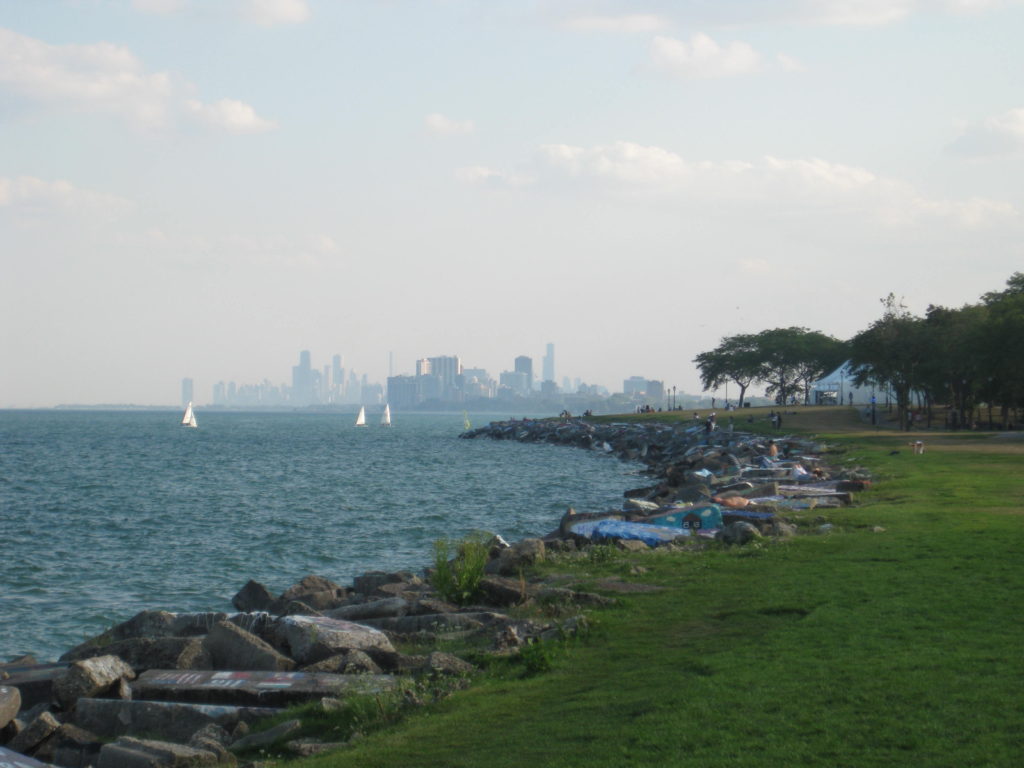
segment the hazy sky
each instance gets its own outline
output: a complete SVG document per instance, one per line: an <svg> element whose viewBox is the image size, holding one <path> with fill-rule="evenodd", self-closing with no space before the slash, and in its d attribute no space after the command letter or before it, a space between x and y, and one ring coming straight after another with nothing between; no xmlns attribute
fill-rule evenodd
<svg viewBox="0 0 1024 768"><path fill-rule="evenodd" d="M340 352L347 366L382 382L393 351L396 373L412 373L416 357L454 354L497 377L518 354L532 355L538 371L547 341L556 344L557 373L619 390L628 375L646 375L692 393L700 390L692 358L728 335L798 324L846 339L880 316L880 299L892 290L919 314L931 303L959 306L1003 285L1024 259L1024 3L998 0L166 0L0 0L0 407L109 402L176 404L182 377L191 376L204 403L217 380L285 382L304 348L318 367Z"/></svg>

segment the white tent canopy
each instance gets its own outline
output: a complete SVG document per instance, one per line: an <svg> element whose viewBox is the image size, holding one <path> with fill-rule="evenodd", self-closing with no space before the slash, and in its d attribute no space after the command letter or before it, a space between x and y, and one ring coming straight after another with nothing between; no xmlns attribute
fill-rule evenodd
<svg viewBox="0 0 1024 768"><path fill-rule="evenodd" d="M849 361L846 361L834 371L811 384L810 391L810 404L819 405L840 404L866 405L871 403L872 396L878 396L880 402L885 394L884 389L870 383L860 386L855 384Z"/></svg>

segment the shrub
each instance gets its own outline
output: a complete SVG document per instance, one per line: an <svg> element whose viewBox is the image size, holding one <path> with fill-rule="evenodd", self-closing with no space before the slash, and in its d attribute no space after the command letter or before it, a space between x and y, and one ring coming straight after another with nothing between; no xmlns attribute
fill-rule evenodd
<svg viewBox="0 0 1024 768"><path fill-rule="evenodd" d="M480 582L484 574L484 567L488 561L490 535L478 531L459 541L439 539L434 542L434 569L431 581L433 586L443 599L462 605L470 603L477 597Z"/></svg>

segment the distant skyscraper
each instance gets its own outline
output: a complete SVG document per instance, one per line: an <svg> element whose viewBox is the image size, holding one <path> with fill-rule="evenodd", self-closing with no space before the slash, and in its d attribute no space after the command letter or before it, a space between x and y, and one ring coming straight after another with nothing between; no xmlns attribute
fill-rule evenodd
<svg viewBox="0 0 1024 768"><path fill-rule="evenodd" d="M314 401L314 378L311 366L311 356L309 350L302 350L300 354L299 365L292 367L292 388L291 397L294 404L300 406L311 405Z"/></svg>
<svg viewBox="0 0 1024 768"><path fill-rule="evenodd" d="M532 358L525 356L517 356L514 361L514 371L518 373L522 373L526 375L527 379L527 391L531 391L533 384L533 367Z"/></svg>
<svg viewBox="0 0 1024 768"><path fill-rule="evenodd" d="M457 378L463 373L462 364L459 356L428 357L431 374L440 378L442 387L442 397L446 399L452 398L456 391Z"/></svg>
<svg viewBox="0 0 1024 768"><path fill-rule="evenodd" d="M546 344L546 353L543 359L543 381L555 382L555 356L553 343Z"/></svg>
<svg viewBox="0 0 1024 768"><path fill-rule="evenodd" d="M194 383L192 378L183 378L181 384L181 401L183 406L194 400Z"/></svg>

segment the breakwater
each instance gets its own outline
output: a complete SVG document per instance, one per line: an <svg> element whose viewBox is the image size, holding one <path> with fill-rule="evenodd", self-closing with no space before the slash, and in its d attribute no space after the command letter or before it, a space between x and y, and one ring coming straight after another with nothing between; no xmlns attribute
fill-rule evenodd
<svg viewBox="0 0 1024 768"><path fill-rule="evenodd" d="M801 531L786 517L796 511L849 503L866 481L855 469L835 470L825 459L826 446L804 439L762 436L712 429L708 425L592 424L582 420L496 422L463 436L573 446L642 465L649 483L625 490L620 503L607 509L565 510L548 534L507 543L498 536L487 543L486 566L469 605L455 604L425 573L371 570L346 587L320 576L307 576L280 594L252 580L232 597L234 612L171 612L147 609L68 650L57 663L41 664L29 656L0 665L0 756L11 765L50 763L66 766L170 765L233 762L234 754L284 741L295 755L344 747L342 743L301 737L302 722L292 721L267 735L251 735L249 724L295 702L319 700L323 708L342 707L355 696L396 697L403 706L415 706L463 683L475 670L467 660L436 650L437 644L482 635L490 654L511 655L534 643L569 636L586 626L585 609L614 605L614 596L575 591L528 577L531 564L604 545L638 551L656 547L690 551L716 545L741 545L764 536L793 536ZM558 621L542 618L551 611L529 612L529 606L560 605ZM399 652L411 642L424 650L420 654Z"/></svg>

